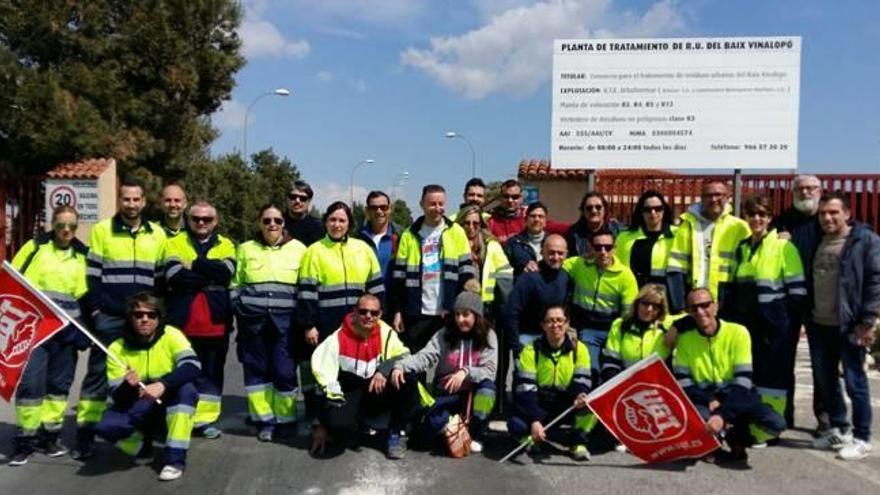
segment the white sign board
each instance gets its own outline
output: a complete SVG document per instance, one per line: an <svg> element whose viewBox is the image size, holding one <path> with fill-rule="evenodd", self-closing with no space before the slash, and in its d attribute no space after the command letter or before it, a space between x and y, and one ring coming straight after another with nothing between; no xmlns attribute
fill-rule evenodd
<svg viewBox="0 0 880 495"><path fill-rule="evenodd" d="M797 158L801 38L797 37L743 37L739 38L684 38L555 40L554 45L551 157L553 168L659 168L670 169L693 168L797 168Z"/></svg>
<svg viewBox="0 0 880 495"><path fill-rule="evenodd" d="M98 180L80 180L48 179L45 184L46 196L46 218L50 220L52 211L58 206L65 205L74 207L78 213L80 222L97 223L99 214Z"/></svg>

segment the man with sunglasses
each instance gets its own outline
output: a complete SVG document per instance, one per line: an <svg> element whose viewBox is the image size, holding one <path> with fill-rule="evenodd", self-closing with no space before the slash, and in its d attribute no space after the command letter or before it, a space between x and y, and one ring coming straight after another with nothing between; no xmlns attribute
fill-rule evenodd
<svg viewBox="0 0 880 495"><path fill-rule="evenodd" d="M686 300L688 316L675 322L672 333L677 336L673 365L675 375L679 383L705 420L707 430L716 434L726 431L725 439L732 451L715 453L714 460L721 461L747 462L746 448L752 445L754 441L749 428L752 423L772 435L778 435L787 427L782 416L763 403L752 382L753 367L752 362L751 340L748 330L741 325L717 318L718 307L710 291L706 288L696 288L689 293Z"/></svg>
<svg viewBox="0 0 880 495"><path fill-rule="evenodd" d="M159 481L172 481L181 477L184 471L193 425L193 414L199 396L193 383L198 376L201 365L189 342L180 330L164 323L162 301L149 293L137 293L128 300L128 317L122 337L111 344L109 349L121 362L111 360L107 367L107 377L110 384L112 405L104 414L96 428L97 433L104 439L114 443L125 453L132 456L145 456L151 453L153 441L165 441L164 466L159 475Z"/></svg>
<svg viewBox="0 0 880 495"><path fill-rule="evenodd" d="M403 458L406 446L400 431L420 408L418 382L415 376L410 376L398 387L390 386L388 379L397 360L409 354L409 349L403 344L394 330L381 319L382 311L379 299L369 293L359 297L354 311L345 317L339 329L318 345L311 358L312 373L322 392L323 403L318 414L319 424L315 427L311 451L312 455L322 455L331 436L344 446L346 441L356 440L362 421L374 426L390 413L387 429L386 455L391 459Z"/></svg>
<svg viewBox="0 0 880 495"><path fill-rule="evenodd" d="M690 289L707 287L720 306L724 306L728 288L733 276L736 249L740 242L750 236L748 224L742 219L735 216L729 203L730 197L727 184L719 179L709 179L702 184L701 201L690 206L681 217L681 223L674 235L669 254L667 273L670 309L673 314L681 311L685 304L685 297Z"/></svg>
<svg viewBox="0 0 880 495"><path fill-rule="evenodd" d="M310 245L322 239L326 233L322 221L310 215L311 202L314 194L310 185L306 181L296 180L291 186L288 192L288 210L285 216L285 232L291 237L298 240L308 247Z"/></svg>
<svg viewBox="0 0 880 495"><path fill-rule="evenodd" d="M391 215L391 204L389 196L381 191L371 191L368 195L366 201L366 220L358 232L358 237L363 240L374 249L380 264L385 287L385 293L390 295L393 282L392 267L397 250L400 234L400 228L393 224L390 219Z"/></svg>
<svg viewBox="0 0 880 495"><path fill-rule="evenodd" d="M589 347L593 377L598 381L601 351L605 346L609 331L614 320L630 312L639 290L634 273L614 255L614 237L609 230L602 230L592 235L588 250L584 255L572 257L566 260L563 265L573 283L573 291L571 295L571 317L572 327L578 330L578 339Z"/></svg>
<svg viewBox="0 0 880 495"><path fill-rule="evenodd" d="M523 197L521 184L516 180L510 179L501 184L500 205L494 209L487 223L489 230L503 246L506 246L508 239L518 234L523 230L525 222L522 210Z"/></svg>
<svg viewBox="0 0 880 495"><path fill-rule="evenodd" d="M163 261L168 291L167 298L169 323L181 329L190 341L202 365L201 373L196 382L199 395L199 403L194 416L196 428L207 438L217 438L221 432L215 425L220 415L225 362L228 348L228 335L231 328L231 309L229 301L229 286L235 271L235 248L232 242L217 231L219 221L216 209L207 201L198 201L191 206L187 214L188 227L187 232L168 241L165 248Z"/></svg>
<svg viewBox="0 0 880 495"><path fill-rule="evenodd" d="M118 212L112 217L95 224L90 234L87 277L90 292L95 301L97 309L92 312L95 336L108 345L120 336L125 323L126 299L136 293L144 291L156 291L162 279L161 259L166 237L161 226L146 221L141 214L147 205L145 184L142 180L132 177L125 177L121 182L118 193ZM106 407L107 388L106 369L106 355L93 346L89 354L88 368L82 386L77 412L77 446L71 454L73 458L81 460L93 455L94 426L98 421Z"/></svg>

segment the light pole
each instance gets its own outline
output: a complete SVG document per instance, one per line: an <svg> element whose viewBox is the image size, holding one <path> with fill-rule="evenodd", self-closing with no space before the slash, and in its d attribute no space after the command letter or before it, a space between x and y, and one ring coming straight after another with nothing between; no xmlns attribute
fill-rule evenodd
<svg viewBox="0 0 880 495"><path fill-rule="evenodd" d="M392 204L395 200L396 192L398 187L404 187L409 178L409 171L404 171L397 174L394 179L391 185L391 194Z"/></svg>
<svg viewBox="0 0 880 495"><path fill-rule="evenodd" d="M362 165L367 164L371 164L375 163L375 159L364 159L356 164L352 169L351 175L350 188L350 206L353 207L354 199L354 179L355 171Z"/></svg>
<svg viewBox="0 0 880 495"><path fill-rule="evenodd" d="M471 151L472 157L472 169L471 178L476 177L475 167L476 161L476 157L475 150L472 144L467 137L457 132L450 131L445 133L445 137L451 139L455 138L459 138L465 141L469 147Z"/></svg>
<svg viewBox="0 0 880 495"><path fill-rule="evenodd" d="M247 133L249 113L254 105L261 99L267 96L277 96L286 97L290 95L290 91L285 88L278 88L272 91L268 91L257 96L246 109L243 126L243 155L246 163L249 162L247 151Z"/></svg>

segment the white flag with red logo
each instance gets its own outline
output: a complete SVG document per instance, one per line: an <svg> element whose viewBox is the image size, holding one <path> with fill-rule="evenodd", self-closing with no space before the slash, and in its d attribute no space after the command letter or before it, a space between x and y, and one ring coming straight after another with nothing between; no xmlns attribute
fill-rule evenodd
<svg viewBox="0 0 880 495"><path fill-rule="evenodd" d="M11 400L33 349L57 333L69 324L69 319L54 303L36 289L5 260L0 275L0 396L7 401Z"/></svg>
<svg viewBox="0 0 880 495"><path fill-rule="evenodd" d="M589 394L588 405L606 427L632 454L648 463L665 462L681 459L702 457L721 446L715 436L705 430L705 423L696 409L658 355L653 354L625 370Z"/></svg>

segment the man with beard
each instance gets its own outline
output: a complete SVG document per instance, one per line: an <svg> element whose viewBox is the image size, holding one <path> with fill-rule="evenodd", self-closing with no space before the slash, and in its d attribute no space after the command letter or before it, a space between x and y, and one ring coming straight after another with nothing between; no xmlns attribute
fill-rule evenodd
<svg viewBox="0 0 880 495"><path fill-rule="evenodd" d="M798 175L792 182L793 197L792 206L775 219L771 225L771 229L775 228L780 234L780 238L789 238L798 250L803 264L807 290L812 291L812 269L814 256L823 234L817 215L819 200L822 194L821 181L814 175ZM822 432L829 430L831 426L827 412L823 410L818 394L813 395L813 407L818 425L817 431ZM800 335L800 327L804 323L803 318L809 311L804 311L797 314L798 318L791 323L797 327L791 332L792 338L790 352L795 356ZM785 416L789 428L794 427L793 390L788 398ZM813 301L813 294L809 292L806 301ZM794 383L794 369L792 366L790 379ZM788 361L794 363L793 358ZM814 382L814 388L818 386Z"/></svg>
<svg viewBox="0 0 880 495"><path fill-rule="evenodd" d="M144 183L137 178L124 178L118 191L118 213L111 218L102 221L95 225L90 234L87 274L88 287L98 307L92 314L95 336L107 345L121 337L126 321L126 300L134 294L145 291L154 292L162 272L161 257L166 238L162 228L143 219L142 214L147 202ZM75 459L85 459L93 455L94 427L106 408L107 390L106 355L92 345L86 375L83 381L77 412L78 433L76 447L71 455Z"/></svg>

